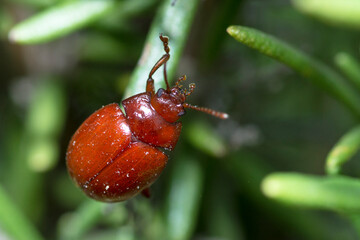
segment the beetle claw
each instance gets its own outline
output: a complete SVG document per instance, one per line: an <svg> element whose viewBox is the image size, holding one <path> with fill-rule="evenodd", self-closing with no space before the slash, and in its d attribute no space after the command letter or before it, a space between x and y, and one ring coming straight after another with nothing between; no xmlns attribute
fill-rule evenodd
<svg viewBox="0 0 360 240"><path fill-rule="evenodd" d="M148 198L152 197L151 196L150 188L144 188L146 189L142 190L141 194L145 197Z"/></svg>

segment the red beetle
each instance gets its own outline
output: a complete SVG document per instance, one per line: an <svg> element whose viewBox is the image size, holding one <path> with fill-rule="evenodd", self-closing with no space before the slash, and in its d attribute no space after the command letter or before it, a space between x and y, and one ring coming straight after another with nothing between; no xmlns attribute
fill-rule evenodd
<svg viewBox="0 0 360 240"><path fill-rule="evenodd" d="M155 65L150 72L146 87L146 92L138 94L122 101L126 115L124 115L118 104L113 103L103 107L91 115L77 130L70 141L66 156L68 170L72 179L88 196L100 201L111 202L124 201L141 192L148 196L148 187L159 177L167 162L168 156L158 148L170 150L174 149L180 135L182 124L178 120L185 112L185 108L190 108L204 112L223 119L228 118L227 114L185 103L186 97L191 94L196 85L190 83L190 91L181 89L180 82L185 80L185 76L179 78L174 87L170 88L167 80L166 63L169 59L168 37L159 35L164 47L165 53ZM161 88L155 94L153 75L156 70L164 64L164 79L167 86L166 90Z"/></svg>

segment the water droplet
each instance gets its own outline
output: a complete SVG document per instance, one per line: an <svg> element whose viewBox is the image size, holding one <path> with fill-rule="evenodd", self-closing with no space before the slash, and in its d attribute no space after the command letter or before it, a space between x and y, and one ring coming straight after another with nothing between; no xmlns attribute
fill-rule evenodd
<svg viewBox="0 0 360 240"><path fill-rule="evenodd" d="M108 184L105 188L105 190L108 190L110 187Z"/></svg>
<svg viewBox="0 0 360 240"><path fill-rule="evenodd" d="M129 177L129 173L127 173L126 176Z"/></svg>

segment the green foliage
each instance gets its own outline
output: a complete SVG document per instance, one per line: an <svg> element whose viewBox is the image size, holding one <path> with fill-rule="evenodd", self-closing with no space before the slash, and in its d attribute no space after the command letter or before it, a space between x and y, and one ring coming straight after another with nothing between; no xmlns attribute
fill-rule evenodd
<svg viewBox="0 0 360 240"><path fill-rule="evenodd" d="M272 173L265 178L262 183L262 190L266 196L282 202L306 207L310 207L322 209L327 209L339 212L352 213L358 213L360 210L360 205L358 200L360 193L360 182L359 180L346 177L320 177L295 173Z"/></svg>
<svg viewBox="0 0 360 240"><path fill-rule="evenodd" d="M114 1L110 0L91 0L89 1L76 1L63 4L60 5L47 10L39 14L16 25L9 33L9 39L14 42L25 44L35 44L48 42L61 37L84 27L105 16L114 6Z"/></svg>
<svg viewBox="0 0 360 240"><path fill-rule="evenodd" d="M354 28L360 28L360 2L356 0L344 0L340 1L336 0L291 0L296 8L305 13L330 23L341 26L346 26Z"/></svg>
<svg viewBox="0 0 360 240"><path fill-rule="evenodd" d="M330 174L338 174L341 169L342 165L346 162L350 160L350 159L358 150L360 146L360 129L359 125L344 135L339 141L333 148L330 152L327 158L326 163L326 171Z"/></svg>
<svg viewBox="0 0 360 240"><path fill-rule="evenodd" d="M159 38L159 34L163 33L171 39L170 46L170 51L171 57L167 64L167 71L170 82L172 82L175 74L176 68L179 63L180 57L185 45L186 38L189 32L197 7L199 1L197 0L178 1L175 5L172 4L174 0L165 0L159 8L158 12L150 28L142 54L135 69L134 70L127 89L125 92L124 98L128 97L145 90L146 83L145 79L148 78L149 71L157 60L163 55L163 46ZM164 85L163 81L159 81L162 77L161 70L154 74L155 84L157 88Z"/></svg>
<svg viewBox="0 0 360 240"><path fill-rule="evenodd" d="M203 186L203 169L197 160L190 156L182 154L174 165L172 177L170 180L170 190L167 197L166 202L167 207L165 216L167 225L166 229L168 236L166 239L175 240L179 240L188 239L192 236L196 226L196 221L200 206L201 194Z"/></svg>
<svg viewBox="0 0 360 240"><path fill-rule="evenodd" d="M260 31L246 27L238 26L230 26L227 30L229 34L237 40L256 50L285 64L297 71L307 79L311 81L311 82L335 97L341 101L359 117L360 117L360 104L359 106L360 99L359 94L346 84L344 80L336 73L321 63L315 60L296 49L270 35L265 34Z"/></svg>
<svg viewBox="0 0 360 240"><path fill-rule="evenodd" d="M92 240L169 239L184 240L204 237L234 240L247 239L357 239L360 234L359 173L360 165L357 153L360 145L360 94L359 34L355 30L360 27L359 1L292 0L292 4L271 0L259 5L250 0L201 1L197 0L90 0L16 0L0 5L0 48L1 82L0 93L0 233L10 239L80 239ZM174 151L165 153L169 156L168 165L157 182L152 185L150 199L139 196L122 203L101 203L87 198L68 176L65 160L67 144L73 133L85 118L102 106L144 91L149 71L165 52L159 37L160 33L169 36L170 57L167 67L170 84L179 76L186 74L190 82L195 82L197 87L187 102L226 112L231 116L228 120L221 120L189 110L182 118L182 134ZM164 87L162 67L154 75L156 88ZM327 175L318 175L325 168ZM325 214L317 210L334 212ZM333 59L337 68L331 67Z"/></svg>
<svg viewBox="0 0 360 240"><path fill-rule="evenodd" d="M36 229L32 224L17 207L12 200L8 198L6 191L0 185L0 206L1 204L0 213L0 223L2 230L8 232L12 239L17 240L39 240L43 239Z"/></svg>
<svg viewBox="0 0 360 240"><path fill-rule="evenodd" d="M335 62L336 64L343 72L348 78L351 82L352 81L357 88L360 89L360 65L358 61L353 57L347 53L341 52L342 53L338 53L335 57Z"/></svg>

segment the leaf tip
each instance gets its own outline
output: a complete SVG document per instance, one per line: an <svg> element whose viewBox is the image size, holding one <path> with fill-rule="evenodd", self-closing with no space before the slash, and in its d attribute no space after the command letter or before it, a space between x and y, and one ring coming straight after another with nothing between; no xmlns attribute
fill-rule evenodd
<svg viewBox="0 0 360 240"><path fill-rule="evenodd" d="M13 43L17 42L17 35L15 29L12 29L8 34L8 40Z"/></svg>
<svg viewBox="0 0 360 240"><path fill-rule="evenodd" d="M230 25L232 26L229 26L226 30L230 36L234 36L234 34L236 30L237 27L234 25Z"/></svg>
<svg viewBox="0 0 360 240"><path fill-rule="evenodd" d="M239 25L232 25L227 28L227 30L228 34L238 41L240 42L244 42L249 37L248 30L247 28Z"/></svg>
<svg viewBox="0 0 360 240"><path fill-rule="evenodd" d="M281 191L281 184L276 177L270 175L263 180L261 184L261 189L264 195L268 197L273 198L277 196Z"/></svg>

